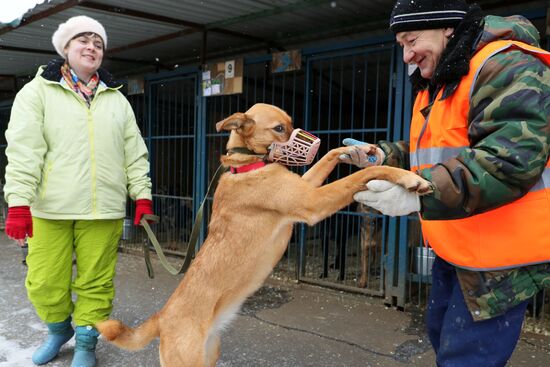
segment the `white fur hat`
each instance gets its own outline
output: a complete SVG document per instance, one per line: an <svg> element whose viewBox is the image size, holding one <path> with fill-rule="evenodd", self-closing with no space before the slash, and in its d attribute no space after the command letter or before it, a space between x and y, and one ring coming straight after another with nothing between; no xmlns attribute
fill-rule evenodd
<svg viewBox="0 0 550 367"><path fill-rule="evenodd" d="M96 20L87 16L81 15L72 17L64 23L60 24L58 28L54 33L52 37L52 42L58 54L64 58L67 58L63 51L69 41L77 35L81 33L91 32L96 34L102 38L105 50L107 47L107 36L104 27Z"/></svg>

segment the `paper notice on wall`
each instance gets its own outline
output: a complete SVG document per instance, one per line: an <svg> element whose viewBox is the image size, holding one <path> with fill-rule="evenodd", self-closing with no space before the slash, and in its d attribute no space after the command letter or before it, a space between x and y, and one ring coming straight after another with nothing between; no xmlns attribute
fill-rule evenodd
<svg viewBox="0 0 550 367"><path fill-rule="evenodd" d="M220 84L213 84L211 88L211 94L213 95L220 94L221 90L220 88Z"/></svg>
<svg viewBox="0 0 550 367"><path fill-rule="evenodd" d="M202 81L202 88L203 96L209 96L212 94L211 89L211 80L209 79L207 79Z"/></svg>

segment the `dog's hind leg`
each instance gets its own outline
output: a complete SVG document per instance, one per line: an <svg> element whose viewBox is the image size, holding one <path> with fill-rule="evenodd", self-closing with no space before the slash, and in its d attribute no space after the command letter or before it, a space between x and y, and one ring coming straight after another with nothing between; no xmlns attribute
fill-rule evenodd
<svg viewBox="0 0 550 367"><path fill-rule="evenodd" d="M205 348L205 356L206 354L205 363L205 367L215 367L218 358L219 360L221 339L219 333L211 333L206 341Z"/></svg>
<svg viewBox="0 0 550 367"><path fill-rule="evenodd" d="M161 349L159 346L159 356L160 366L163 367L168 367L168 364L164 361L162 351L161 353ZM162 343L161 344L162 346Z"/></svg>
<svg viewBox="0 0 550 367"><path fill-rule="evenodd" d="M162 367L205 367L205 352L204 347L206 340L205 334L201 332L199 326L189 322L183 322L177 325L178 331L171 330L165 334L161 334L159 349L161 363Z"/></svg>

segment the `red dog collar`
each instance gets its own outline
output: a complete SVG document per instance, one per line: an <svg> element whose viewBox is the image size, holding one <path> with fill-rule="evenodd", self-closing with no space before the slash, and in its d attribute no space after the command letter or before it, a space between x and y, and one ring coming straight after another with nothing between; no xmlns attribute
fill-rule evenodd
<svg viewBox="0 0 550 367"><path fill-rule="evenodd" d="M262 161L258 161L260 162L257 162L246 165L239 167L230 167L230 172L234 174L239 173L244 173L258 169L263 168L266 164L266 163Z"/></svg>

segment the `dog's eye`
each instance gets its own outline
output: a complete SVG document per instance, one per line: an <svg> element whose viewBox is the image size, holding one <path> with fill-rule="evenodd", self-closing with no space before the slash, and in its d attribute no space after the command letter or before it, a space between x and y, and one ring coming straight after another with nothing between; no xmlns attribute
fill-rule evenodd
<svg viewBox="0 0 550 367"><path fill-rule="evenodd" d="M275 131L279 133L285 132L284 131L285 129L283 125L279 125L277 126L276 126L272 129Z"/></svg>

